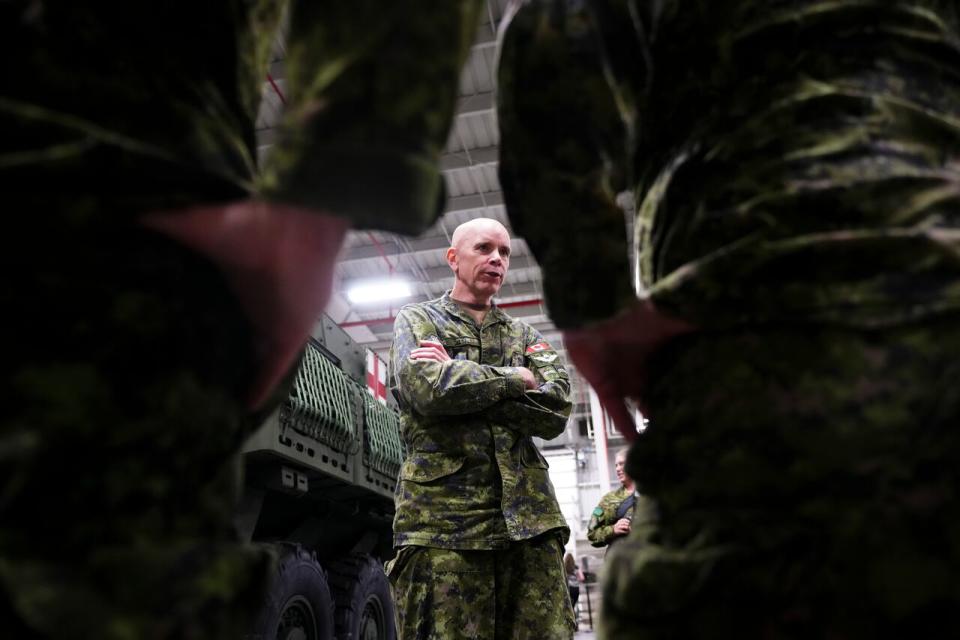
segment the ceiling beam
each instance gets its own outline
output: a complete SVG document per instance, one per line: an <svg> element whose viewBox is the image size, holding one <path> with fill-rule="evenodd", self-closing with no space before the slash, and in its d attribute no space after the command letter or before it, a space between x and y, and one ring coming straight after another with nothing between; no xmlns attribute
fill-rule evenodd
<svg viewBox="0 0 960 640"><path fill-rule="evenodd" d="M495 110L495 96L493 91L487 92L479 92L473 95L467 96L462 96L458 99L455 113L456 117L463 117L479 115L491 113Z"/></svg>
<svg viewBox="0 0 960 640"><path fill-rule="evenodd" d="M490 207L499 206L503 206L504 202L502 191L497 190L495 191L489 191L473 194L467 194L448 198L445 210L446 213L475 210Z"/></svg>
<svg viewBox="0 0 960 640"><path fill-rule="evenodd" d="M365 259L377 257L381 257L381 248L384 254L391 256L402 254L408 252L391 241L389 237L385 237L386 242L382 242L380 248L373 244L353 246L344 249L338 259L340 262ZM428 236L405 239L410 248L409 252L413 253L431 251L449 248L449 239L445 236Z"/></svg>
<svg viewBox="0 0 960 640"><path fill-rule="evenodd" d="M441 157L440 166L441 171L447 171L497 163L499 159L499 149L496 145L495 146L481 147L443 154Z"/></svg>
<svg viewBox="0 0 960 640"><path fill-rule="evenodd" d="M485 21L479 25L472 48L475 50L479 50L494 47L497 45L497 32L489 26L489 22Z"/></svg>

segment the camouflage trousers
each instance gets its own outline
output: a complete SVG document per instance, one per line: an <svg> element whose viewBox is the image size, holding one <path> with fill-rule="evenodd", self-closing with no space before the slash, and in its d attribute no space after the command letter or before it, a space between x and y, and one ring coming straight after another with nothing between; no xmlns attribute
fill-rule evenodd
<svg viewBox="0 0 960 640"><path fill-rule="evenodd" d="M556 533L548 533L528 541L514 543L506 550L463 551L413 546L401 547L396 559L387 566L396 605L398 635L401 640L448 640L455 638L478 640L558 640L572 638L575 628L574 616L562 563L563 547Z"/></svg>
<svg viewBox="0 0 960 640"><path fill-rule="evenodd" d="M247 617L255 613L272 564L264 552L239 543L231 525L238 486L237 450L255 423L239 401L256 367L244 315L212 265L158 236L133 228L84 231L81 226L69 232L11 238L2 260L6 279L0 293L8 327L4 349L0 433L0 628L6 638L65 638L117 640L242 637Z"/></svg>
<svg viewBox="0 0 960 640"><path fill-rule="evenodd" d="M618 640L652 638L801 638L960 637L960 414L960 321L954 316L898 328L870 331L808 327L691 335L670 344L656 358L646 399L652 422L629 453L626 470L658 505L660 520L638 528L607 557L600 637Z"/></svg>

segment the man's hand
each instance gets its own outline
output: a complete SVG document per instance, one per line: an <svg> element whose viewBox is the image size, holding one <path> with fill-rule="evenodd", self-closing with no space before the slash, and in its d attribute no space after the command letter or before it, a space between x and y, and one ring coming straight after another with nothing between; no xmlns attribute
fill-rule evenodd
<svg viewBox="0 0 960 640"><path fill-rule="evenodd" d="M418 348L412 350L409 357L414 360L429 360L441 363L452 360L441 343L432 341L421 341Z"/></svg>
<svg viewBox="0 0 960 640"><path fill-rule="evenodd" d="M631 521L626 518L622 518L614 524L613 529L614 533L618 535L627 535L630 533L631 525Z"/></svg>
<svg viewBox="0 0 960 640"><path fill-rule="evenodd" d="M637 432L631 413L625 407L625 399L635 400L643 411L641 399L647 376L646 369L649 357L659 348L672 338L694 330L693 325L658 311L649 300L639 300L629 310L611 319L582 328L563 332L564 344L577 369L597 393L599 399L609 413L620 433L629 441L636 440Z"/></svg>
<svg viewBox="0 0 960 640"><path fill-rule="evenodd" d="M518 367L518 372L522 377L527 390L535 390L539 388L539 386L536 380L535 376L531 370L525 367Z"/></svg>
<svg viewBox="0 0 960 640"><path fill-rule="evenodd" d="M155 212L142 216L141 224L170 237L204 256L219 268L245 311L255 333L255 350L261 367L247 397L248 407L255 409L264 403L276 385L294 364L318 316L324 309L330 295L335 261L345 233L349 227L347 220L326 213L288 205L251 200L245 200L214 205L204 205L172 211Z"/></svg>

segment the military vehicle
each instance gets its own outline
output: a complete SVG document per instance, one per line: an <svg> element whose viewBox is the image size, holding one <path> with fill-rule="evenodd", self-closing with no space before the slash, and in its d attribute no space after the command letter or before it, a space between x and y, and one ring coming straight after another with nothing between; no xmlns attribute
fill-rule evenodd
<svg viewBox="0 0 960 640"><path fill-rule="evenodd" d="M367 353L326 315L318 324L302 358L289 397L244 446L245 474L244 494L236 518L238 529L248 540L273 546L278 556L278 569L249 638L269 640L393 640L396 636L390 590L382 564L392 556L393 495L402 458L397 410L379 401L367 391Z"/></svg>

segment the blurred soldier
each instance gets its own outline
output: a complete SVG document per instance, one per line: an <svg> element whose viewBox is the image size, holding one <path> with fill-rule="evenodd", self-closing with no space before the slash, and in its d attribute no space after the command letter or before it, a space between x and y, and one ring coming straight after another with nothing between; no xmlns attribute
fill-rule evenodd
<svg viewBox="0 0 960 640"><path fill-rule="evenodd" d="M620 449L615 456L615 470L620 487L604 495L593 512L588 527L587 537L594 547L610 546L619 539L630 533L631 524L636 498L633 481L624 471L627 449Z"/></svg>
<svg viewBox="0 0 960 640"><path fill-rule="evenodd" d="M268 163L258 170L253 125L284 0L223 0L216 2L111 3L11 1L0 3L5 83L0 92L0 184L6 213L18 219L4 230L2 305L6 316L0 429L0 627L9 638L160 639L241 637L269 574L266 553L239 543L231 523L237 485L236 455L244 438L287 392L282 384L329 293L332 265L348 225L418 234L439 216L444 198L437 165L452 119L460 70L483 2L291 2L283 87L288 106Z"/></svg>
<svg viewBox="0 0 960 640"><path fill-rule="evenodd" d="M564 557L564 567L566 575L567 587L571 603L576 611L580 590L580 584L585 582L586 578L573 555L567 552Z"/></svg>
<svg viewBox="0 0 960 640"><path fill-rule="evenodd" d="M646 541L656 531L657 515L655 504L647 497L639 493L634 482L625 471L627 449L620 449L615 456L615 468L618 479L621 483L621 487L606 494L592 513L587 536L594 547L608 546L606 553L610 552L614 545L636 531L635 537L639 541Z"/></svg>
<svg viewBox="0 0 960 640"><path fill-rule="evenodd" d="M603 634L608 638L789 637L951 637L960 635L960 537L960 503L954 496L960 481L960 397L955 380L960 368L960 13L954 0L662 0L533 0L518 3L504 37L499 69L500 177L511 221L533 250L545 273L545 295L572 357L627 436L639 440L628 455L627 472L657 504L661 522L643 544L632 535L614 550L604 598ZM615 196L630 189L638 206L632 228L639 261L630 270L624 218ZM638 399L652 424L640 435L630 428L624 398Z"/></svg>
<svg viewBox="0 0 960 640"><path fill-rule="evenodd" d="M387 570L393 584L400 638L549 639L572 638L574 623L563 567L563 549L569 533L547 472L547 464L531 438L551 439L563 432L570 409L568 375L556 351L530 326L505 314L491 301L503 284L510 261L510 235L498 221L480 218L458 226L445 256L455 275L453 289L437 300L404 306L397 315L391 358L391 377L395 380L401 407L401 431L407 451L397 490L393 540L400 551Z"/></svg>

